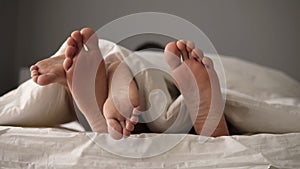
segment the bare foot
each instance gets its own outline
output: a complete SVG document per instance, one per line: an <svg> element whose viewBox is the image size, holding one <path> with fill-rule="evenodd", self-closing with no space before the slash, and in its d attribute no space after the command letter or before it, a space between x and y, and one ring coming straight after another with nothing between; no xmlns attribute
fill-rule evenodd
<svg viewBox="0 0 300 169"><path fill-rule="evenodd" d="M204 56L201 50L195 48L194 42L187 42L180 40L181 41L173 42L169 43L165 48L165 57L167 62L171 67L176 85L179 89L184 97L187 106L190 113L195 111L195 114L191 114L192 119L195 119L194 124L194 128L197 134L201 135L210 136L217 136L228 135L228 131L227 127L226 122L223 115L223 101L220 89L219 82L217 75L213 67L212 60ZM182 64L180 57L183 61Z"/></svg>
<svg viewBox="0 0 300 169"><path fill-rule="evenodd" d="M93 131L101 133L107 132L107 126L106 121L103 116L103 105L107 97L107 81L105 64L98 46L98 37L92 29L88 28L85 28L80 31L74 31L68 39L67 42L68 47L67 48L65 54L66 57L63 64L64 69L66 73L67 83L74 99L79 108L82 112L86 118Z"/></svg>
<svg viewBox="0 0 300 169"><path fill-rule="evenodd" d="M140 114L139 107L139 95L138 90L136 84L133 80L132 75L127 65L123 62L114 62L109 66L108 71L109 96L104 105L104 115L106 119L108 126L108 131L111 136L115 139L121 139L124 135L124 137L128 137L134 129L134 125L137 123L139 114ZM114 87L111 85L115 85Z"/></svg>
<svg viewBox="0 0 300 169"><path fill-rule="evenodd" d="M34 65L30 67L31 75L33 81L38 84L44 86L53 83L59 83L63 85L66 85L66 77L65 72L63 68L63 64L65 57L64 55L60 55L58 56L49 58L42 60L38 62Z"/></svg>

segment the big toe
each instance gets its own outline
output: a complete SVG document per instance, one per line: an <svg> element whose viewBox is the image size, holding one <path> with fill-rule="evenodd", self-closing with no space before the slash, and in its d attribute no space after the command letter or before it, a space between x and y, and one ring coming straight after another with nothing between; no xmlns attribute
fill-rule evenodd
<svg viewBox="0 0 300 169"><path fill-rule="evenodd" d="M120 140L123 136L123 128L120 122L115 119L107 119L108 128L108 132L113 139Z"/></svg>
<svg viewBox="0 0 300 169"><path fill-rule="evenodd" d="M93 29L89 28L84 28L79 32L82 34L83 42L86 46L88 49L89 50L91 49L92 50L100 48L98 46L98 39L97 35Z"/></svg>
<svg viewBox="0 0 300 169"><path fill-rule="evenodd" d="M172 70L176 69L181 63L181 58L180 60L181 54L181 53L179 49L177 47L176 42L171 42L167 44L165 48L164 54L165 58L171 69Z"/></svg>

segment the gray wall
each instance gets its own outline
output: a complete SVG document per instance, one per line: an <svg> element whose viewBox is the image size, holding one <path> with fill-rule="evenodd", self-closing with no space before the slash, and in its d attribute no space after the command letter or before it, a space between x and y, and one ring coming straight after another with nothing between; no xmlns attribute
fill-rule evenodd
<svg viewBox="0 0 300 169"><path fill-rule="evenodd" d="M100 1L60 0L29 0L25 1L19 0L0 0L1 17L1 32L4 37L1 41L1 72L0 74L2 81L0 85L0 93L2 93L16 84L18 67L31 65L38 60L51 56L60 45L72 31L86 26L97 29L109 22L125 15L140 12L163 12L173 14L188 20L200 28L211 40L220 54L229 55L233 56L282 70L299 81L300 81L299 65L300 61L300 0L230 0L224 1L218 0L192 0L188 1L178 0L150 0L146 1L134 0L119 1L115 0ZM12 68L12 71L6 71ZM2 20L4 16L4 23Z"/></svg>
<svg viewBox="0 0 300 169"><path fill-rule="evenodd" d="M15 63L16 60L15 55L16 40L17 24L17 1L15 0L10 0L12 1L6 0L0 0L0 25L1 23L0 30L1 35L0 44L0 82L0 95L7 91L11 90L13 88L17 85L18 77L17 70L17 66Z"/></svg>

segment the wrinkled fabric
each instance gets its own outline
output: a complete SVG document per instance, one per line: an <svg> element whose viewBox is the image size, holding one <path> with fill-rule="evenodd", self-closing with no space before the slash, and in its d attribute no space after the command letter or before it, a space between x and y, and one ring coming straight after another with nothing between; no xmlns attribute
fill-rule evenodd
<svg viewBox="0 0 300 169"><path fill-rule="evenodd" d="M270 164L278 168L300 168L300 133L280 134L262 134L250 136L226 136L215 138L208 138L204 143L195 135L186 135L182 141L178 143L175 147L166 152L153 157L143 158L129 158L116 155L107 151L90 139L90 134L106 143L111 140L110 136L106 134L102 134L75 132L63 129L49 128L27 128L3 126L0 129L0 168L76 168L80 169L82 168L124 168L142 168L217 168L267 168ZM145 138L160 135L158 134L142 134L129 137L127 141L131 142L138 148L142 142L135 138ZM179 134L163 134L166 142L179 136ZM116 141L109 143L113 146L118 146L121 142ZM136 151L133 149L123 150L126 151ZM158 145L152 147L153 149L160 147ZM148 151L146 146L144 148L145 152Z"/></svg>

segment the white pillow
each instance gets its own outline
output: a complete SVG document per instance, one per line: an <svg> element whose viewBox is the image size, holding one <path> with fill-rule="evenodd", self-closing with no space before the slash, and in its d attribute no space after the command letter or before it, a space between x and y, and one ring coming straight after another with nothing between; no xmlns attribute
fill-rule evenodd
<svg viewBox="0 0 300 169"><path fill-rule="evenodd" d="M227 94L227 98L225 108L226 119L241 133L260 133L264 132L271 133L281 133L300 132L300 85L299 83L280 71L265 67L252 63L229 57L221 56L221 58L224 68L226 76Z"/></svg>

